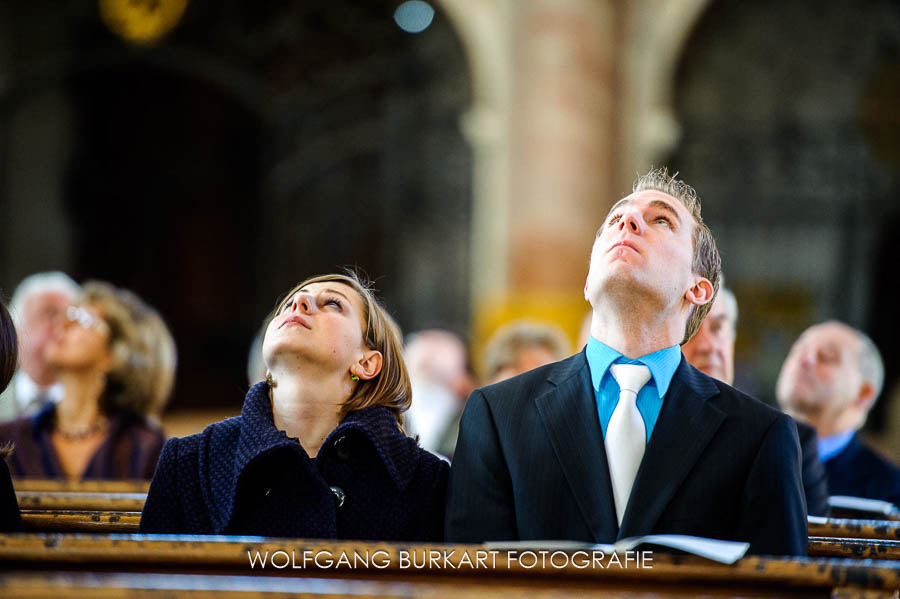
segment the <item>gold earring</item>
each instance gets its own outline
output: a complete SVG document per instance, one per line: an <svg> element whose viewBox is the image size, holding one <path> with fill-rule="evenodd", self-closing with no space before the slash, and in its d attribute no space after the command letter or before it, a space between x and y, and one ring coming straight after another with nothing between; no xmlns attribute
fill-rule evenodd
<svg viewBox="0 0 900 599"><path fill-rule="evenodd" d="M274 380L271 373L267 371L266 377L266 381L269 387L273 388L277 386L277 384Z"/></svg>
<svg viewBox="0 0 900 599"><path fill-rule="evenodd" d="M358 375L354 373L351 373L350 376L351 380L355 382L359 381L360 380Z"/></svg>

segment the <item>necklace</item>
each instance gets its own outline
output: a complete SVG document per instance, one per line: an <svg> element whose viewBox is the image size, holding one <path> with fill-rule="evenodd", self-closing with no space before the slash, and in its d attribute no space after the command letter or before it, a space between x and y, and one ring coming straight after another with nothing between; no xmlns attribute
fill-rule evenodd
<svg viewBox="0 0 900 599"><path fill-rule="evenodd" d="M65 431L57 425L56 432L63 438L69 441L78 441L87 439L96 435L102 432L106 429L107 423L104 421L99 421L79 431Z"/></svg>

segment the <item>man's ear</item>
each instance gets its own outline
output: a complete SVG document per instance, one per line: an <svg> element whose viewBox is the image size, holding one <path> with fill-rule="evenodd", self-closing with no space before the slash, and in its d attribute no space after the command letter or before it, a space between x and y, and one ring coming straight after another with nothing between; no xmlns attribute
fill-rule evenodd
<svg viewBox="0 0 900 599"><path fill-rule="evenodd" d="M871 382L865 380L860 386L858 393L853 402L854 407L855 407L863 413L867 413L875 399L875 389Z"/></svg>
<svg viewBox="0 0 900 599"><path fill-rule="evenodd" d="M694 283L694 285L687 290L685 294L685 299L690 303L694 305L700 306L710 302L713 298L714 291L712 283L706 277L699 277Z"/></svg>
<svg viewBox="0 0 900 599"><path fill-rule="evenodd" d="M379 374L383 365L383 357L380 351L374 350L366 350L358 362L351 368L351 372L363 380L370 380Z"/></svg>

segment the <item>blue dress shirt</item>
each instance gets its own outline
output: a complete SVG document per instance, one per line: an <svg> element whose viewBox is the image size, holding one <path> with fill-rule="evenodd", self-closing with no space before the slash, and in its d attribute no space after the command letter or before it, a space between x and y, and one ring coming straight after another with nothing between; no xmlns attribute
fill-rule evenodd
<svg viewBox="0 0 900 599"><path fill-rule="evenodd" d="M620 388L608 369L613 363L632 364L642 364L648 367L651 373L651 377L638 394L636 405L644 421L648 443L661 409L665 394L673 376L681 361L681 349L678 344L641 357L637 360L631 360L603 343L591 337L587 345L586 353L604 439L608 425L619 398Z"/></svg>
<svg viewBox="0 0 900 599"><path fill-rule="evenodd" d="M850 442L856 431L851 430L826 437L820 437L818 440L818 450L820 461L824 462L834 457L843 451Z"/></svg>

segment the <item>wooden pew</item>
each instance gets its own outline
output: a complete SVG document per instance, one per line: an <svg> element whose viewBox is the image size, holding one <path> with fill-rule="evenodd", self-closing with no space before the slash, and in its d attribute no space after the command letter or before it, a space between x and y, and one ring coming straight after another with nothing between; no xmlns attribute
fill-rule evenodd
<svg viewBox="0 0 900 599"><path fill-rule="evenodd" d="M33 492L37 493L46 492L89 493L140 493L146 495L149 489L150 480L68 480L46 479L12 478L13 486L16 492Z"/></svg>
<svg viewBox="0 0 900 599"><path fill-rule="evenodd" d="M0 534L0 582L4 597L125 596L128 589L160 590L160 596L189 595L191 591L210 594L215 590L237 592L307 592L311 594L401 597L503 597L528 593L536 597L664 596L757 597L896 597L900 589L900 562L869 560L747 557L727 566L696 557L655 552L640 559L621 556L616 561L571 551L547 551L544 560L522 548L513 554L472 545L425 545L332 542L261 538L148 535ZM251 556L266 556L266 567L251 567Z"/></svg>
<svg viewBox="0 0 900 599"><path fill-rule="evenodd" d="M900 560L900 525L878 521L831 520L820 524L810 523L809 553L811 557L837 557ZM128 510L68 510L46 509L22 509L22 518L27 531L33 532L138 533L141 512Z"/></svg>
<svg viewBox="0 0 900 599"><path fill-rule="evenodd" d="M46 491L42 492L28 491L16 491L19 508L23 510L57 510L80 511L118 511L141 512L146 499L146 493L115 493Z"/></svg>
<svg viewBox="0 0 900 599"><path fill-rule="evenodd" d="M133 511L79 511L57 510L21 510L22 521L26 531L37 532L84 532L107 533L134 533L138 532L141 514Z"/></svg>
<svg viewBox="0 0 900 599"><path fill-rule="evenodd" d="M809 537L831 537L865 539L900 540L900 522L883 520L863 520L828 518L818 518L810 517L808 527Z"/></svg>

